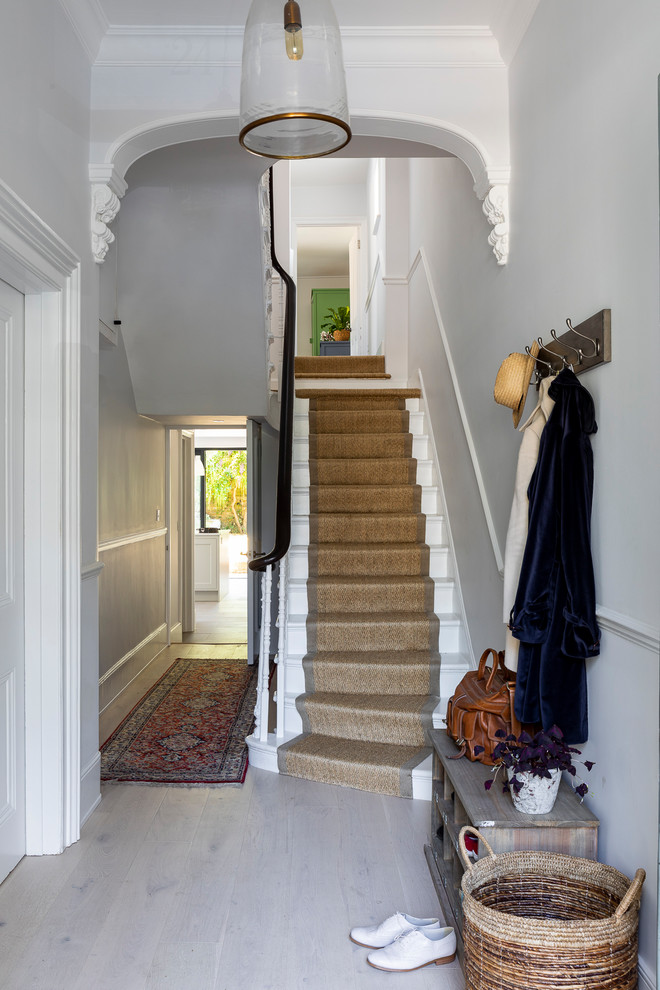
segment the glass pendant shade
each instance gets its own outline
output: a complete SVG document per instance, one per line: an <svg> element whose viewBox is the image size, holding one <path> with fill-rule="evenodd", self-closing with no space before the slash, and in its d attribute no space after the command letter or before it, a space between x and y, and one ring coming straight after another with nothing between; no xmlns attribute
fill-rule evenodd
<svg viewBox="0 0 660 990"><path fill-rule="evenodd" d="M288 0L253 0L245 28L242 63L240 109L240 142L248 150L256 154L278 159L300 159L330 154L347 144L351 136L340 32L330 0Z"/></svg>

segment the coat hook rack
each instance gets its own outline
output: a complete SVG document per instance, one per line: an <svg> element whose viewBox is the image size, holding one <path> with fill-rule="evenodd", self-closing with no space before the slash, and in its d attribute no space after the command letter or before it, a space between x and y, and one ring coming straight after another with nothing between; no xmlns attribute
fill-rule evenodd
<svg viewBox="0 0 660 990"><path fill-rule="evenodd" d="M546 344L539 338L540 349L537 359L536 369L538 377L545 377L550 373L548 362L557 368L557 359L572 366L575 374L579 375L601 364L611 362L611 309L604 309L574 327L570 318L566 320L567 331L558 336L554 330L551 332L552 340Z"/></svg>

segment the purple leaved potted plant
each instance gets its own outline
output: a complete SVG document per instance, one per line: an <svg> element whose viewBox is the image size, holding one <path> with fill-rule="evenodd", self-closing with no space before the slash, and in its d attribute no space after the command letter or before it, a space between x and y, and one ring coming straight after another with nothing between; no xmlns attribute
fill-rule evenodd
<svg viewBox="0 0 660 990"><path fill-rule="evenodd" d="M581 755L581 751L566 744L562 731L555 725L548 730L541 730L533 736L524 731L518 736L505 734L501 729L495 735L502 739L493 750L493 757L496 762L493 778L483 784L487 790L491 788L501 767L505 768L506 778L502 783L502 791L511 793L514 804L519 810L529 814L544 814L552 810L558 791L562 771L566 771L573 779L578 778L577 770L572 755ZM588 790L588 786L582 779L577 785L572 781L574 789L582 801ZM590 761L579 761L589 772L595 764Z"/></svg>

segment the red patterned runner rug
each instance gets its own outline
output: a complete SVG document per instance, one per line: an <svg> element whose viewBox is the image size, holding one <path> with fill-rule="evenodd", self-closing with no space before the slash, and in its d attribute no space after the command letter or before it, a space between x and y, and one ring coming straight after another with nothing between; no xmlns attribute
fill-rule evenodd
<svg viewBox="0 0 660 990"><path fill-rule="evenodd" d="M177 659L119 726L101 749L101 780L186 785L212 785L224 783L243 783L249 761L245 739L252 730L256 697L256 666L248 667L244 659Z"/></svg>

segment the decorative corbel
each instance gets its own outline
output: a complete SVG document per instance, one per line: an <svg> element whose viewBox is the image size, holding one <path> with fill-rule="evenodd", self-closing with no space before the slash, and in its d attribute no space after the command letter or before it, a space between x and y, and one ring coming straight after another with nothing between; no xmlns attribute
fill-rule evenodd
<svg viewBox="0 0 660 990"><path fill-rule="evenodd" d="M95 262L99 264L103 263L110 245L116 238L109 228L109 224L115 219L120 207L120 199L125 193L127 186L124 180L115 174L113 165L94 166L90 164L90 176L92 187L91 224L92 251Z"/></svg>
<svg viewBox="0 0 660 990"><path fill-rule="evenodd" d="M492 248L498 264L502 266L507 263L509 248L509 214L508 185L495 185L490 188L483 201L483 211L489 222L494 228L489 235L488 242Z"/></svg>

